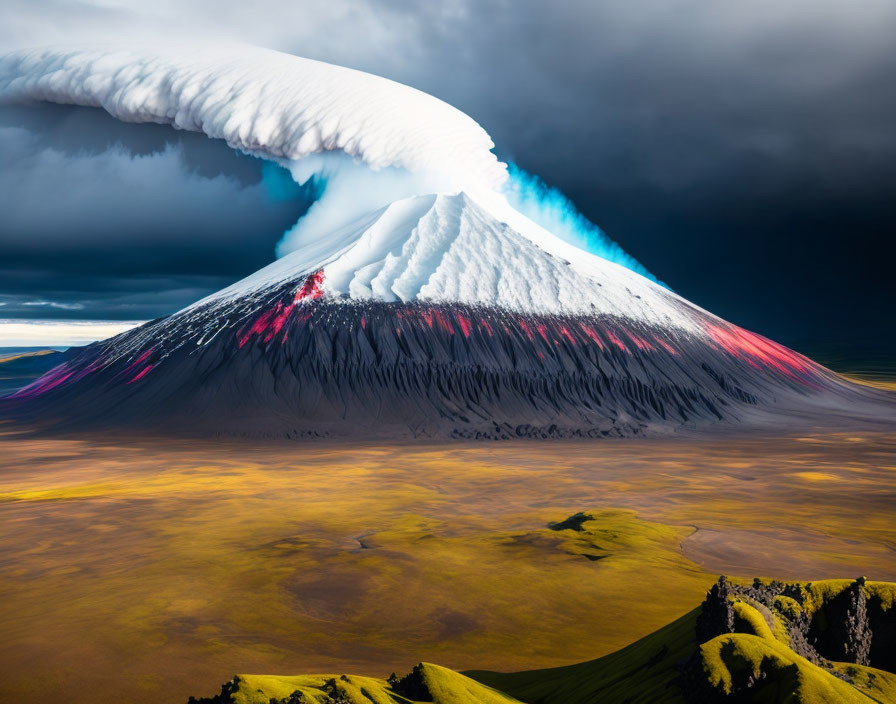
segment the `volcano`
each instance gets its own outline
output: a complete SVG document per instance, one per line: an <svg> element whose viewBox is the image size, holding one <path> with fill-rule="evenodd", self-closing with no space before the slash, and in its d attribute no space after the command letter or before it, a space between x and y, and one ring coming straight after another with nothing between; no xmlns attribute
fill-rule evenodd
<svg viewBox="0 0 896 704"><path fill-rule="evenodd" d="M793 351L714 316L641 275L561 241L514 211L460 192L402 199L313 241L245 279L174 314L74 352L62 364L3 402L4 413L59 428L136 428L185 433L285 437L334 436L415 436L475 438L622 436L674 428L776 423L796 417L820 417L837 409L874 415L879 402L873 390L857 387Z"/></svg>
<svg viewBox="0 0 896 704"><path fill-rule="evenodd" d="M2 415L54 428L131 428L183 433L276 436L589 437L851 416L893 418L892 404L880 392L854 386L797 353L715 317L638 272L639 266L590 223L570 229L537 194L534 200L495 155L491 138L471 117L433 97L381 77L272 51L247 47L104 46L37 48L0 57L0 100L57 102L102 108L120 120L167 124L226 141L232 148L285 167L299 185L317 177L324 188L312 207L277 245L282 258L249 277L170 316L69 354L62 364L0 403ZM573 246L583 232L598 237L604 257Z"/></svg>

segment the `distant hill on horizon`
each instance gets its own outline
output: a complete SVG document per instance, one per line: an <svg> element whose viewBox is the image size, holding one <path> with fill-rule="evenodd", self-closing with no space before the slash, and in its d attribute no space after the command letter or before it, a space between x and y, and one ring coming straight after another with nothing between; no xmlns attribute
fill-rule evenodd
<svg viewBox="0 0 896 704"><path fill-rule="evenodd" d="M0 398L19 389L38 378L61 362L64 350L36 347L32 348L12 347L0 347Z"/></svg>

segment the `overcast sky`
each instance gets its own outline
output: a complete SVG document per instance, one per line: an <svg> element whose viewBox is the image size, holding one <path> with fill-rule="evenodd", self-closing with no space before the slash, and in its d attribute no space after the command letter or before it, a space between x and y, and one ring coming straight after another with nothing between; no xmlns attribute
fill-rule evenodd
<svg viewBox="0 0 896 704"><path fill-rule="evenodd" d="M720 316L798 347L871 345L888 352L894 343L893 235L896 229L896 2L637 0L633 2L532 2L521 0L462 2L352 1L85 2L6 0L0 8L0 49L63 41L182 35L243 40L384 75L432 93L474 116L496 140L498 153L564 191L587 216L673 289ZM59 108L0 110L0 318L134 319L161 316L258 268L273 257L273 245L308 204L300 192L284 198L275 177L262 179L261 164L200 136L177 134L163 127L121 125L95 110Z"/></svg>

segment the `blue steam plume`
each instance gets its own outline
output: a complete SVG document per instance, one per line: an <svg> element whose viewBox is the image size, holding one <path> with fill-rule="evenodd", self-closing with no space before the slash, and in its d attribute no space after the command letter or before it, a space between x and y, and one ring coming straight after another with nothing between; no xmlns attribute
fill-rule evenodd
<svg viewBox="0 0 896 704"><path fill-rule="evenodd" d="M276 162L264 160L261 163L261 179L268 197L273 201L305 201L309 207L314 202L320 198L326 186L326 177L316 175L311 177L304 183L298 183L293 177L290 171Z"/></svg>
<svg viewBox="0 0 896 704"><path fill-rule="evenodd" d="M583 216L566 196L558 190L545 184L538 176L529 173L512 163L508 163L509 180L505 188L505 194L511 206L560 238L584 250L625 267L656 282L655 277L611 239L596 225Z"/></svg>

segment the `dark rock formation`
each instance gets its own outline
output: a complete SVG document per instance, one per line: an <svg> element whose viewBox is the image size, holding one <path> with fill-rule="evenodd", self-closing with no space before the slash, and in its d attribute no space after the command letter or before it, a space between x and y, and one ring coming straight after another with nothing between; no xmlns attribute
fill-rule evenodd
<svg viewBox="0 0 896 704"><path fill-rule="evenodd" d="M709 591L698 616L695 628L696 644L701 644L718 636L737 631L733 602L738 599L747 599L760 606L774 612L787 628L790 648L813 663L848 681L849 677L831 670L831 662L853 663L893 671L896 660L893 647L896 630L896 609L887 610L878 598L868 599L864 578L860 577L834 597L820 605L811 614L803 608L807 603L807 589L797 584L786 584L776 581L766 584L757 579L749 586L735 585L722 575ZM732 683L732 694L726 695L710 687L702 670L702 661L698 652L681 666L679 684L693 702L735 701L767 678L767 673L761 672L758 678L742 671ZM795 611L790 611L777 600L778 596L789 597L799 606Z"/></svg>
<svg viewBox="0 0 896 704"><path fill-rule="evenodd" d="M393 672L388 681L390 686L394 692L406 698L414 701L427 702L433 701L432 695L425 683L422 674L422 663L418 663L410 673L399 679Z"/></svg>
<svg viewBox="0 0 896 704"><path fill-rule="evenodd" d="M865 583L864 577L859 579L816 612L809 626L809 634L818 653L829 660L867 665L871 665L871 651L872 633L868 614L866 593L863 588Z"/></svg>
<svg viewBox="0 0 896 704"><path fill-rule="evenodd" d="M583 524L588 521L593 520L593 516L582 512L579 512L559 522L551 523L548 526L551 530L558 531L569 529L579 532L583 531Z"/></svg>
<svg viewBox="0 0 896 704"><path fill-rule="evenodd" d="M765 584L758 579L750 586L733 585L723 575L711 589L702 605L696 628L697 643L702 643L718 635L735 631L732 598L748 598L773 611L787 624L792 647L797 653L819 665L827 660L865 665L874 665L872 654L873 633L872 620L869 612L864 578L860 578L832 599L822 605L811 615L801 610L798 614L783 613L774 600L779 596L789 597L802 607L805 602L805 593L800 585L788 585L775 581ZM883 617L884 610L877 604L873 611L883 641L890 636L886 626L890 620ZM880 648L877 652L887 652Z"/></svg>
<svg viewBox="0 0 896 704"><path fill-rule="evenodd" d="M223 684L220 693L209 698L197 698L190 696L188 700L188 704L233 704L233 695L239 688L240 680L239 676L235 676L232 680Z"/></svg>
<svg viewBox="0 0 896 704"><path fill-rule="evenodd" d="M701 607L701 612L698 617L695 630L697 643L702 643L725 633L733 633L735 629L735 614L732 602L729 597L733 595L733 585L730 584L725 576L720 576L717 583L713 585Z"/></svg>
<svg viewBox="0 0 896 704"><path fill-rule="evenodd" d="M873 667L896 673L896 605L884 605L877 595L867 599L866 606L869 628L872 635L869 656L869 661Z"/></svg>
<svg viewBox="0 0 896 704"><path fill-rule="evenodd" d="M837 595L821 604L811 613L805 609L809 587L773 581L767 584L757 579L749 586L734 585L722 575L705 596L695 628L696 644L700 644L726 633L734 633L737 629L733 604L736 599L749 599L753 604L776 614L786 627L791 649L811 662L828 670L836 676L849 681L849 677L831 670L831 662L845 662L893 671L896 660L893 647L896 630L896 614L893 609L887 610L877 597L869 600L865 586L865 577L860 577ZM740 673L732 685L732 695L725 695L710 687L702 671L702 662L698 651L692 658L681 666L679 684L688 694L689 701L700 702L732 701L755 687L767 677L767 672L754 677L748 673ZM792 610L778 600L779 596L792 599L798 606Z"/></svg>

